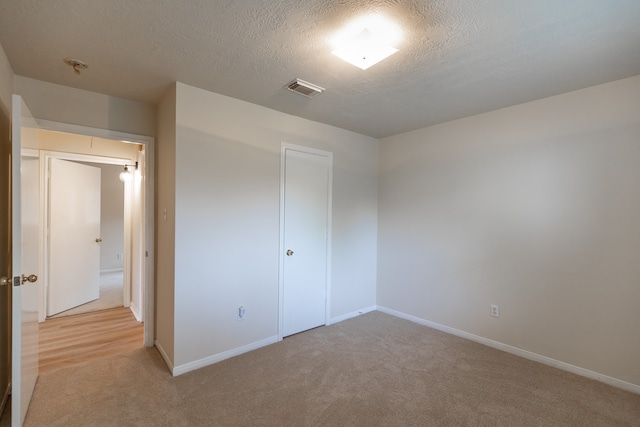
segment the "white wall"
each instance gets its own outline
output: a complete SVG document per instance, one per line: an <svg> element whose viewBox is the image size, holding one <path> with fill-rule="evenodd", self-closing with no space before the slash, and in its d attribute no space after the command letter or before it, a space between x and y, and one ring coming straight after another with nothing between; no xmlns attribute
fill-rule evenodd
<svg viewBox="0 0 640 427"><path fill-rule="evenodd" d="M78 125L148 136L156 136L156 108L152 105L55 84L15 75L15 91L22 96L34 117L51 121Z"/></svg>
<svg viewBox="0 0 640 427"><path fill-rule="evenodd" d="M277 337L278 313L279 206L280 149L282 141L334 152L333 223L331 317L338 317L375 305L377 217L377 140L372 138L291 116L262 107L178 83L177 87L175 172L175 366L215 358L215 356ZM246 319L240 322L235 319L239 305L247 307Z"/></svg>
<svg viewBox="0 0 640 427"><path fill-rule="evenodd" d="M451 122L383 139L380 144L378 273L378 305L522 349L640 386L640 303L640 76L635 77ZM500 304L500 318L489 317L489 304Z"/></svg>

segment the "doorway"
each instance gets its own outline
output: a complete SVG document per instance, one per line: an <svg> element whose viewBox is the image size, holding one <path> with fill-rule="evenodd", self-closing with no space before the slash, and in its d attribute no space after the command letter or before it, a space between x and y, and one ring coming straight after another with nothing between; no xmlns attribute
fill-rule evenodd
<svg viewBox="0 0 640 427"><path fill-rule="evenodd" d="M281 162L281 233L280 278L280 338L291 335L326 324L329 316L329 298L331 231L332 170L332 153L283 143Z"/></svg>
<svg viewBox="0 0 640 427"><path fill-rule="evenodd" d="M49 278L47 292L47 319L56 318L120 307L129 307L131 298L125 300L124 283L124 259L130 255L124 243L125 215L131 213L125 212L125 185L119 177L124 167L120 165L99 163L99 158L82 161L63 160L53 156L49 161L49 167L48 205L49 248L48 256Z"/></svg>
<svg viewBox="0 0 640 427"><path fill-rule="evenodd" d="M45 150L40 151L41 163L43 170L42 177L48 177L42 184L44 191L43 203L44 231L44 257L42 307L41 313L51 316L59 313L64 314L69 310L82 311L81 306L99 298L102 257L102 244L108 251L112 240L110 235L102 236L101 220L102 216L102 184L100 164L120 165L121 171L128 164L135 163L138 150L137 146L129 146L129 158L114 158ZM123 238L116 253L104 253L110 258L120 257L123 275L121 305L132 308L137 318L142 312L142 300L130 296L142 294L139 290L132 289L133 267L139 265L140 259L132 245L133 224L138 223L131 218L141 213L133 210L134 203L127 199L138 193L131 189L141 181L122 183L118 178L116 185L123 186L119 203L123 208L120 213ZM39 137L46 148L54 148L60 135L53 136L43 131ZM109 152L116 141L110 141L102 151ZM138 277L134 286L141 286L141 281ZM125 262L132 259L138 262Z"/></svg>
<svg viewBox="0 0 640 427"><path fill-rule="evenodd" d="M154 317L153 272L153 252L148 249L153 247L153 138L106 130L39 120L41 132L48 134L40 142L41 176L47 176L47 166L50 159L55 158L106 168L113 168L116 172L105 174L105 179L113 180L114 173L123 172L127 167L131 181L126 185L118 180L117 185L124 189L124 235L120 251L113 246L104 251L119 265L104 266L105 271L122 269L124 273L123 284L123 306L129 306L138 321L144 322L144 346L153 346ZM46 308L44 292L41 299L41 321L45 320ZM46 206L48 202L42 190L42 206ZM43 265L43 277L47 275L46 265ZM43 219L42 230L46 226Z"/></svg>

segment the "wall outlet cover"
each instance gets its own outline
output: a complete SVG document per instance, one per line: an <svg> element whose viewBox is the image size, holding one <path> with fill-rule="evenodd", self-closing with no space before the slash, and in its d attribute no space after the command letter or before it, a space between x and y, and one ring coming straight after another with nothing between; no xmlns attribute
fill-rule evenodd
<svg viewBox="0 0 640 427"><path fill-rule="evenodd" d="M490 312L491 316L495 317L499 317L499 306L497 305L491 305L490 308Z"/></svg>

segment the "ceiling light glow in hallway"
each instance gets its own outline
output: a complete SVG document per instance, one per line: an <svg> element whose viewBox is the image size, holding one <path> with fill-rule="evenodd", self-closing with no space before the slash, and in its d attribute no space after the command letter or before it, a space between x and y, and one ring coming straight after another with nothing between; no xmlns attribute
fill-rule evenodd
<svg viewBox="0 0 640 427"><path fill-rule="evenodd" d="M392 55L399 50L395 47L402 37L402 31L397 25L380 15L375 14L361 18L350 23L335 35L331 42L334 49L332 53L344 60L364 70Z"/></svg>

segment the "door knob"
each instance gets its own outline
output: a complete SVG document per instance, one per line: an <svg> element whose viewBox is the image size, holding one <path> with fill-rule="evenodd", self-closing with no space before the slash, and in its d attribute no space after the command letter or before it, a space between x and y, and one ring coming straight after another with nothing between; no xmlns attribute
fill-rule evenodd
<svg viewBox="0 0 640 427"><path fill-rule="evenodd" d="M294 253L293 251L289 249L289 250L286 251L286 255L288 256L292 256Z"/></svg>
<svg viewBox="0 0 640 427"><path fill-rule="evenodd" d="M94 240L98 243L102 242L102 239L98 237L99 238L97 238Z"/></svg>
<svg viewBox="0 0 640 427"><path fill-rule="evenodd" d="M36 282L38 278L37 275L33 274L26 276L23 273L22 278L22 284L25 284L25 282L34 283Z"/></svg>
<svg viewBox="0 0 640 427"><path fill-rule="evenodd" d="M3 276L3 277L0 278L0 286L10 285L9 284L11 283L11 279Z"/></svg>

